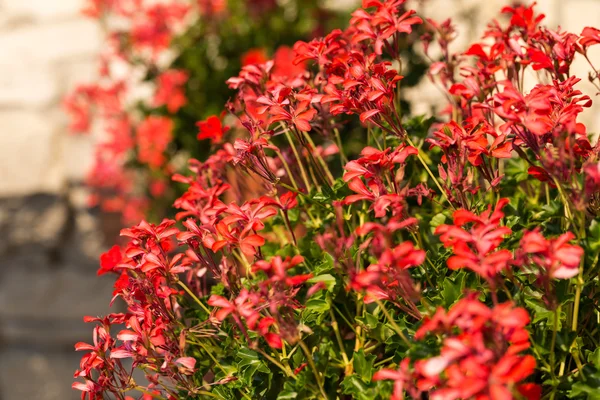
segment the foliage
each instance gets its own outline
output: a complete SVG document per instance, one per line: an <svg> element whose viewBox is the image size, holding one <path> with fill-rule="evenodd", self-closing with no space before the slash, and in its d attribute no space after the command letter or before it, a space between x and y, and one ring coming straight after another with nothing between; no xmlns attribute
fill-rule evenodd
<svg viewBox="0 0 600 400"><path fill-rule="evenodd" d="M441 58L433 60L429 73L448 97L448 113L437 119L406 115L401 101L404 42L424 20L402 7L404 0L367 0L352 15L349 27L294 46L296 73L281 73L273 61L247 65L227 83L237 93L226 108L240 120L228 130L218 116L201 124L202 136L214 141L214 150L205 161L189 160L190 174L173 176L188 188L176 202L176 219L153 225L145 221L121 233L130 240L125 248L114 247L102 257L100 273L116 273L115 297L125 301L128 311L86 320L95 323L93 344L78 343L75 349L85 351L74 387L92 400L110 394L121 400L140 393L140 398L301 399L400 399L404 397L440 399L598 398L600 376L598 285L600 168L597 145L592 146L578 116L592 101L575 88L579 80L569 72L575 56L587 58L588 47L600 43L600 31L588 27L579 35L547 29L532 6L507 7L501 12L509 20L491 23L482 40L462 54L451 54L448 45L456 36L452 22L426 21L425 54L439 46ZM132 368L145 372L148 386L132 378ZM597 84L598 74L593 65L590 79ZM524 76L539 76L533 87Z"/></svg>

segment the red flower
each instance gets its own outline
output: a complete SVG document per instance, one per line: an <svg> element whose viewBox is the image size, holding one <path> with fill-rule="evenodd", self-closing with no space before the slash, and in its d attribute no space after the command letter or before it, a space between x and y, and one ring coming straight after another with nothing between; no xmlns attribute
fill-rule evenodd
<svg viewBox="0 0 600 400"><path fill-rule="evenodd" d="M580 44L585 47L587 47L598 44L600 43L600 30L596 28L592 27L585 27L581 34Z"/></svg>
<svg viewBox="0 0 600 400"><path fill-rule="evenodd" d="M275 52L273 57L274 65L272 73L272 80L286 84L292 87L296 87L303 83L303 79L297 80L293 80L296 78L303 75L306 71L306 62L300 62L298 63L294 62L295 56L294 50L286 46L280 46Z"/></svg>
<svg viewBox="0 0 600 400"><path fill-rule="evenodd" d="M197 123L199 130L197 137L199 140L210 139L214 143L221 143L223 136L230 128L222 125L222 119L215 115L209 117L205 120Z"/></svg>
<svg viewBox="0 0 600 400"><path fill-rule="evenodd" d="M100 258L100 268L97 272L97 275L101 275L105 274L109 272L115 272L115 267L121 262L122 258L121 250L119 246L115 245L108 251L102 254Z"/></svg>
<svg viewBox="0 0 600 400"><path fill-rule="evenodd" d="M505 249L497 250L504 236L512 232L510 228L500 226L501 219L504 215L501 210L508 203L508 199L501 199L492 214L491 206L479 216L467 210L461 209L454 212L454 225L441 225L437 227L435 233L439 235L444 247L452 247L454 255L448 259L447 264L450 269L469 268L486 279L491 286L495 287L497 277L500 272L507 268L512 259L511 251ZM464 229L464 225L473 223L469 230Z"/></svg>
<svg viewBox="0 0 600 400"><path fill-rule="evenodd" d="M546 275L551 279L568 279L577 275L579 271L579 265L584 251L579 245L572 245L567 243L575 238L574 234L570 232L563 234L557 238L548 240L537 230L526 232L521 241L519 256L522 265L528 265L530 259L532 264L541 267L540 273Z"/></svg>
<svg viewBox="0 0 600 400"><path fill-rule="evenodd" d="M149 116L140 124L137 130L138 160L142 163L147 164L153 168L160 168L165 163L166 159L164 153L171 141L173 126L173 121L165 117Z"/></svg>
<svg viewBox="0 0 600 400"><path fill-rule="evenodd" d="M255 64L263 64L268 60L266 52L264 48L255 48L249 50L241 56L241 62L242 66L245 66Z"/></svg>
<svg viewBox="0 0 600 400"><path fill-rule="evenodd" d="M269 107L269 113L272 115L271 122L286 121L292 123L298 130L306 132L312 130L310 122L317 113L316 109L310 107L310 101L300 101L296 107L289 106L290 111L278 105L276 105Z"/></svg>
<svg viewBox="0 0 600 400"><path fill-rule="evenodd" d="M177 112L182 107L187 104L187 99L185 93L184 87L190 75L185 71L181 70L168 70L158 76L158 87L154 97L154 105L159 106L166 105L169 112L173 114Z"/></svg>

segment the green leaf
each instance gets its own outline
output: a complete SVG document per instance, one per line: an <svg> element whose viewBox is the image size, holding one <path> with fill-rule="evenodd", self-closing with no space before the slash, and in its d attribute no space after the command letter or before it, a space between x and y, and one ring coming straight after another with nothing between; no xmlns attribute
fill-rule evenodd
<svg viewBox="0 0 600 400"><path fill-rule="evenodd" d="M363 349L358 350L360 351L354 353L353 360L353 366L356 373L360 376L363 381L367 383L371 382L372 374L373 376L374 363L376 359L376 356L371 354L366 356Z"/></svg>
<svg viewBox="0 0 600 400"><path fill-rule="evenodd" d="M462 295L464 291L465 285L465 278L466 274L464 271L460 271L453 279L446 277L443 282L442 297L444 301L444 307L448 308L456 302Z"/></svg>
<svg viewBox="0 0 600 400"><path fill-rule="evenodd" d="M307 282L312 283L316 283L321 282L325 283L326 287L329 292L332 292L336 284L336 279L330 274L323 274L309 279Z"/></svg>
<svg viewBox="0 0 600 400"><path fill-rule="evenodd" d="M259 372L261 373L270 374L270 370L262 360L260 360L257 353L247 348L243 348L238 351L236 358L238 361L237 365L240 379L248 386L254 386L252 383L255 374Z"/></svg>
<svg viewBox="0 0 600 400"><path fill-rule="evenodd" d="M352 396L353 399L364 400L372 400L373 396L368 394L369 390L368 386L359 378L355 375L350 375L345 377L341 384L343 394L353 395Z"/></svg>
<svg viewBox="0 0 600 400"><path fill-rule="evenodd" d="M595 253L600 250L600 223L595 219L590 223L589 230L588 241L591 252Z"/></svg>
<svg viewBox="0 0 600 400"><path fill-rule="evenodd" d="M446 216L442 213L437 213L430 221L430 225L432 232L440 225L444 224L446 220Z"/></svg>
<svg viewBox="0 0 600 400"><path fill-rule="evenodd" d="M525 298L525 302L527 305L533 312L534 317L532 323L536 323L540 322L545 321L546 325L550 326L554 326L554 312L548 309L539 301L532 298ZM559 315L558 324L558 330L560 331L562 326L561 319Z"/></svg>
<svg viewBox="0 0 600 400"><path fill-rule="evenodd" d="M586 400L600 400L600 386L591 382L585 381L587 382L577 382L573 384L572 388L568 394L569 398L575 398L579 396L586 395Z"/></svg>
<svg viewBox="0 0 600 400"><path fill-rule="evenodd" d="M323 313L329 311L330 307L330 304L324 299L315 298L311 298L307 301L306 306L306 310L313 311L319 313Z"/></svg>
<svg viewBox="0 0 600 400"><path fill-rule="evenodd" d="M296 399L298 395L298 393L294 391L285 390L285 391L280 392L278 396L277 395L277 400L281 400Z"/></svg>
<svg viewBox="0 0 600 400"><path fill-rule="evenodd" d="M596 369L600 370L600 348L596 348L594 352L590 352L587 356L587 361L596 367Z"/></svg>
<svg viewBox="0 0 600 400"><path fill-rule="evenodd" d="M328 253L321 253L320 255L321 261L315 266L314 271L313 271L316 276L325 275L329 275L331 274L326 274L326 272L330 272L333 268L334 264L334 260L332 256Z"/></svg>

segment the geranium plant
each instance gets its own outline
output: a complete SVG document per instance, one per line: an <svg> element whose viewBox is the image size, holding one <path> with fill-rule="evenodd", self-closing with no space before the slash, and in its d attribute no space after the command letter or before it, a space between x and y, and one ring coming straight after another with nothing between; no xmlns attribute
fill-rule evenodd
<svg viewBox="0 0 600 400"><path fill-rule="evenodd" d="M227 84L238 93L225 107L240 120L229 129L217 115L200 123L201 135L214 143L214 151L203 161L189 160L189 173L172 177L189 188L175 203L176 219L154 224L143 221L122 233L130 242L103 255L99 272L116 274L114 298L124 300L128 311L86 320L95 324L92 344L78 343L75 349L85 351L74 387L91 400L111 394L117 398L320 399L397 399L406 398L456 399L597 398L600 387L600 351L598 347L600 226L595 219L600 209L600 169L598 149L577 117L592 100L577 89L579 80L569 70L575 56L588 59L588 48L600 42L600 31L588 27L579 35L544 27L533 6L508 7L488 27L482 40L460 54L450 53L449 44L457 36L451 21L436 22L402 9L404 0L364 0L345 30L335 30L321 38L294 44L295 65L307 65L295 74L280 74L274 61L246 65ZM431 118L409 116L400 102L406 65L401 50L416 26L427 29L422 38L425 53L433 57L429 76L441 87L448 100L447 111ZM598 85L598 72L590 62L590 80ZM143 382L132 374L136 369L146 374Z"/></svg>
<svg viewBox="0 0 600 400"><path fill-rule="evenodd" d="M171 174L185 172L186 160L191 157L205 159L211 150L211 128L220 117L225 103L234 93L224 82L246 65L265 63L272 56L274 60L273 75L283 78L297 75L305 69L303 64L293 64L294 54L291 47L298 39L307 40L340 25L347 19L346 12L328 9L323 0L294 0L283 2L272 0L109 0L89 0L84 14L95 19L103 29L105 40L99 59L99 76L97 80L78 85L65 99L64 103L71 120L70 129L76 134L93 132L96 143L93 165L87 176L87 183L92 193L90 204L107 212L121 214L127 225L145 218L157 223L168 213L173 202L186 188L170 180ZM421 76L424 70L424 60L412 54L409 64L422 66L413 69L412 76ZM412 35L411 41L418 39L418 35ZM406 42L404 50L412 49Z"/></svg>

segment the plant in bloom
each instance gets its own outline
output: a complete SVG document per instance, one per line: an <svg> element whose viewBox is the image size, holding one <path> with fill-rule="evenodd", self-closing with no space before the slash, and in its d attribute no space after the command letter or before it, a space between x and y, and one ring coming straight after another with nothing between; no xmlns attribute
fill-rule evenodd
<svg viewBox="0 0 600 400"><path fill-rule="evenodd" d="M241 66L260 64L273 57L275 61L274 71L283 78L305 71L301 64L294 64L291 46L297 39L314 37L319 32L336 23L337 13L325 10L322 0L293 0L292 4L280 5L276 1L174 0L85 0L84 14L98 23L105 33L105 44L98 60L98 79L78 85L64 98L64 109L70 118L69 129L75 134L95 134L98 143L92 168L86 181L93 192L89 202L107 212L119 213L128 224L166 214L173 201L182 194L181 187L170 180L172 173L185 171L185 160L189 157L206 158L211 149L210 143L220 143L219 135L209 129L199 130L201 143L197 145L194 125L201 120L213 125L231 94L225 81L237 72ZM155 125L157 118L163 119L162 128ZM284 12L286 7L296 9L294 13ZM156 132L147 130L152 126L156 128Z"/></svg>
<svg viewBox="0 0 600 400"><path fill-rule="evenodd" d="M94 325L91 343L77 342L75 349L84 353L73 385L86 399L114 398L329 399L594 399L600 389L600 351L598 345L600 246L600 167L597 144L577 118L593 99L580 91L570 66L577 57L589 61L588 49L600 43L596 28L586 28L580 35L547 28L532 4L506 7L478 41L462 53L452 54L448 48L457 33L451 21L436 22L407 9L404 0L364 0L347 27L295 45L271 61L251 47L239 72L226 81L235 94L225 106L229 115L213 114L198 120L191 130L201 140L212 140L208 157L188 160L188 173L176 173L171 178L188 189L174 202L175 216L154 224L144 220L120 233L128 242L101 255L99 274L115 274L113 301L124 301L125 312L84 318ZM432 59L428 76L439 84L449 102L444 113L427 117L402 113L405 43L421 47L428 56L437 45L441 57ZM168 123L150 116L140 134L149 144L138 154L160 167L168 150ZM201 2L204 12L216 16L226 12L221 3ZM277 60L289 60L299 68L277 69ZM524 88L525 75L539 77L538 83ZM594 65L589 79L600 85ZM177 91L172 79L164 87Z"/></svg>

